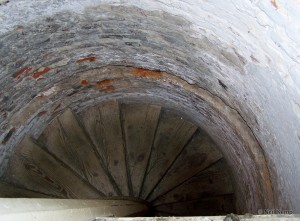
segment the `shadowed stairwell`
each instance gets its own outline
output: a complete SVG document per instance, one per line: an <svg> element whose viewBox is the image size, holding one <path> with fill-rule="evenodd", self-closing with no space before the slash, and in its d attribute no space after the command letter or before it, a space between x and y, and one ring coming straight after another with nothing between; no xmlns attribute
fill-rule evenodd
<svg viewBox="0 0 300 221"><path fill-rule="evenodd" d="M9 161L7 170L1 181L0 192L1 197L63 198L68 199L89 199L118 198L143 200L151 207L151 216L220 215L235 212L234 192L228 168L222 155L215 144L205 132L172 110L153 104L148 104L111 100L89 108L77 113L70 109L66 109L63 113L54 118L37 139L26 136L18 146Z"/></svg>

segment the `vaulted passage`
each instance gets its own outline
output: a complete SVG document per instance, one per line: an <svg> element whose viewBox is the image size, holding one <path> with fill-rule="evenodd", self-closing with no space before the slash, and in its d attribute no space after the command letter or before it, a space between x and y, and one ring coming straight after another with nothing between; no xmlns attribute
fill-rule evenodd
<svg viewBox="0 0 300 221"><path fill-rule="evenodd" d="M300 133L299 22L299 3L292 0L282 1L166 1L99 1L93 0L55 1L0 0L0 126L1 130L0 137L0 197L11 197L85 199L129 199L144 203L152 209L151 215L177 216L182 215L212 215L232 213L257 213L262 209L290 209L295 213L300 212L300 163Z"/></svg>

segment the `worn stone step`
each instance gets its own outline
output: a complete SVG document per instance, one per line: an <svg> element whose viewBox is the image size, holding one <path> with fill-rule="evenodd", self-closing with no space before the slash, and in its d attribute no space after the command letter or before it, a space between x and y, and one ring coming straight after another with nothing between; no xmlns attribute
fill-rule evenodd
<svg viewBox="0 0 300 221"><path fill-rule="evenodd" d="M182 151L171 167L163 177L159 184L154 190L148 199L150 201L152 201L159 196L167 192L174 187L188 179L192 177L201 171L209 167L209 166L222 158L222 154L218 150L216 146L209 136L202 130L198 129L190 141Z"/></svg>
<svg viewBox="0 0 300 221"><path fill-rule="evenodd" d="M177 183L177 186L170 190L166 193L160 196L151 203L156 206L163 204L179 202L196 200L198 199L220 195L230 194L233 193L232 181L229 174L227 170L226 171L227 166L223 158L218 161L205 170L200 172L192 177L188 180L182 183Z"/></svg>
<svg viewBox="0 0 300 221"><path fill-rule="evenodd" d="M64 113L54 120L50 124L39 138L39 142L43 143L47 150L53 154L77 172L80 176L91 184L96 188L107 196L116 196L118 193L112 184L109 176L110 174L102 167L103 163L97 155L97 152L83 129L78 122L75 116L71 110L67 109Z"/></svg>
<svg viewBox="0 0 300 221"><path fill-rule="evenodd" d="M110 101L108 102L102 103L98 106L90 108L82 113L79 114L80 119L86 131L90 137L93 143L101 157L105 168L111 175L115 181L119 188L123 196L129 196L129 192L127 176L126 168L125 155L124 144L122 135L122 131L120 119L120 113L119 106L118 102L114 101Z"/></svg>
<svg viewBox="0 0 300 221"><path fill-rule="evenodd" d="M134 196L139 197L141 190L151 150L160 113L160 107L155 105L141 104L122 104L122 122L124 133L124 138L126 142L126 156L128 170L130 179L130 183L132 190Z"/></svg>
<svg viewBox="0 0 300 221"><path fill-rule="evenodd" d="M179 202L167 204L160 205L156 207L155 206L155 210L161 213L167 213L174 214L174 216L199 216L203 215L207 216L214 215L223 215L231 213L234 213L235 209L234 202L234 195L232 194L228 194L226 195L215 196L213 197L207 198L203 198L191 201Z"/></svg>
<svg viewBox="0 0 300 221"><path fill-rule="evenodd" d="M19 187L13 184L0 181L0 196L4 198L57 198L50 195L45 195L47 194L40 193L34 190L29 190L23 187Z"/></svg>
<svg viewBox="0 0 300 221"><path fill-rule="evenodd" d="M160 120L158 126L154 142L149 163L147 170L144 184L141 196L142 199L147 199L150 194L151 194L155 187L160 181L170 166L176 159L177 155L179 154L195 132L197 127L191 123L186 121L181 117L171 111L166 110L161 113Z"/></svg>
<svg viewBox="0 0 300 221"><path fill-rule="evenodd" d="M22 186L29 190L37 191L46 195L55 196L62 198L88 198L92 199L97 198L103 195L89 184L85 182L78 176L68 169L61 163L48 153L37 145L31 138L25 137L21 143L17 146L16 151L9 162L8 169L5 177L9 182L18 186Z"/></svg>

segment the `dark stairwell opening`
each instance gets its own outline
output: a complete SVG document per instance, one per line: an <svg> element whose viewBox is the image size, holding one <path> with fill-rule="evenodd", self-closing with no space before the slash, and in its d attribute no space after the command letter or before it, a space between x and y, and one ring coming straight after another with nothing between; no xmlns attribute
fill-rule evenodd
<svg viewBox="0 0 300 221"><path fill-rule="evenodd" d="M37 139L27 136L16 148L9 162L7 172L2 179L0 197L30 197L76 199L122 199L141 200L150 206L150 212L147 216L182 216L221 215L235 212L235 198L231 175L225 159L217 146L205 131L184 117L174 109L169 109L154 103L140 103L128 101L109 100L76 113L71 109L67 109L51 121Z"/></svg>

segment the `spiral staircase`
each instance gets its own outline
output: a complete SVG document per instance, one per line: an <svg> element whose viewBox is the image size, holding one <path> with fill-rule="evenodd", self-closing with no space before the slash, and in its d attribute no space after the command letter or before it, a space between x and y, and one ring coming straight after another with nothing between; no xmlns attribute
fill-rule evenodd
<svg viewBox="0 0 300 221"><path fill-rule="evenodd" d="M0 187L0 197L48 198L71 199L109 199L114 197L141 200L150 205L152 216L220 215L235 212L234 193L229 171L221 153L207 134L202 130L173 111L154 104L147 104L119 101L105 101L97 106L88 108L78 113L68 109L55 118L45 129L37 139L27 136L18 146L9 161L7 173L1 178Z"/></svg>

